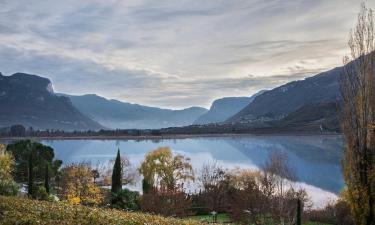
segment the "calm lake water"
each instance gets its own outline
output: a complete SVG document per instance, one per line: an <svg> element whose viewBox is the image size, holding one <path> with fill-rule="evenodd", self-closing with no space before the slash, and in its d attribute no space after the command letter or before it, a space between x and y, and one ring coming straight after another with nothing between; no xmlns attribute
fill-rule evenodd
<svg viewBox="0 0 375 225"><path fill-rule="evenodd" d="M345 186L342 178L340 164L343 148L343 138L340 136L244 136L240 137L213 137L178 139L135 141L137 140L42 140L43 143L52 147L55 149L56 158L63 160L63 164L85 161L89 161L94 165L100 163L105 163L115 158L118 147L123 155L127 155L135 168L139 166L146 153L159 147L166 146L170 147L174 152L179 153L191 158L192 165L198 172L204 163L213 162L217 162L227 168L241 167L242 168L259 168L264 164L270 154L275 151L280 151L288 155L289 163L296 175L298 180L296 184L305 188L311 197L314 206L318 207L335 198L337 193ZM140 189L139 183L135 188Z"/></svg>

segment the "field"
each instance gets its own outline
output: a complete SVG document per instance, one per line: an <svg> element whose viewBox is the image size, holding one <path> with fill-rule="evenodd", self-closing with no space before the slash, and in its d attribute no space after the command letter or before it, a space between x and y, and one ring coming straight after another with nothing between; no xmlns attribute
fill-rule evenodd
<svg viewBox="0 0 375 225"><path fill-rule="evenodd" d="M26 224L30 225L39 224L60 224L58 225L79 224L83 225L100 224L107 225L111 224L134 225L197 225L202 224L198 221L194 220L183 220L172 218L167 218L143 213L129 212L125 212L109 209L105 209L82 206L73 206L66 203L58 202L51 202L31 200L25 198L9 197L0 196L0 224L8 225L15 224Z"/></svg>

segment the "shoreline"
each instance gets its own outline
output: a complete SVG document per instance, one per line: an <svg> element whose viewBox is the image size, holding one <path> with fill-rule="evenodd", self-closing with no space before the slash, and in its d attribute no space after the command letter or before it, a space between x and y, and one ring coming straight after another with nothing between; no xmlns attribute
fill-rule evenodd
<svg viewBox="0 0 375 225"><path fill-rule="evenodd" d="M271 136L302 136L300 137L307 136L342 136L342 133L292 133L294 132L288 133L283 132L279 133L261 133L233 134L227 133L229 134L178 134L156 135L151 135L133 136L129 135L109 136L103 136L99 135L91 136L35 136L13 137L0 137L0 140L22 140L26 139L39 140L159 140L182 139L205 138L211 138L234 137L248 137Z"/></svg>

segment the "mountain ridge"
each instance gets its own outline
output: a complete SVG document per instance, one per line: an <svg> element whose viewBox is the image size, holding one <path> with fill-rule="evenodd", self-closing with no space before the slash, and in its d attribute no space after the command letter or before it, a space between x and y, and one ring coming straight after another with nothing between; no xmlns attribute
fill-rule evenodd
<svg viewBox="0 0 375 225"><path fill-rule="evenodd" d="M305 105L320 103L337 102L341 101L341 97L339 81L339 77L343 68L344 67L337 67L333 69L302 80L294 81L285 84L263 93L255 98L253 102L252 102L239 112L227 120L226 122L233 123L246 123L258 120L277 120L281 119Z"/></svg>
<svg viewBox="0 0 375 225"><path fill-rule="evenodd" d="M0 106L0 127L7 127L16 124L21 124L27 127L32 127L35 129L60 129L73 131L74 130L97 130L105 127L85 116L76 109L68 98L55 95L51 81L47 78L25 73L15 73L9 76L0 75Z"/></svg>
<svg viewBox="0 0 375 225"><path fill-rule="evenodd" d="M249 97L226 97L214 100L209 110L195 121L194 124L201 124L218 123L223 122L240 111L246 106L252 102L255 98L266 91L267 90L262 90L258 92Z"/></svg>
<svg viewBox="0 0 375 225"><path fill-rule="evenodd" d="M88 94L79 96L75 95L59 94L70 98L73 104L79 111L102 124L113 129L131 129L135 128L140 129L153 129L177 126L184 126L192 124L198 117L207 111L207 109L199 107L191 107L179 110L166 109L125 102L113 99L107 99L101 96L94 94Z"/></svg>

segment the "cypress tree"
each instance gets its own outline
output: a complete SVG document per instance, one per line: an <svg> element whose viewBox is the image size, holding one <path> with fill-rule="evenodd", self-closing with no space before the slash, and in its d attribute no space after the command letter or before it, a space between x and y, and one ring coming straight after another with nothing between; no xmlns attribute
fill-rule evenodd
<svg viewBox="0 0 375 225"><path fill-rule="evenodd" d="M30 153L28 161L28 194L30 197L34 197L34 181L33 166L33 162L32 151L30 151Z"/></svg>
<svg viewBox="0 0 375 225"><path fill-rule="evenodd" d="M45 178L44 183L45 189L48 194L50 194L50 190L49 179L49 169L48 164L46 164L45 169Z"/></svg>
<svg viewBox="0 0 375 225"><path fill-rule="evenodd" d="M114 167L113 166L112 180L112 184L111 191L112 193L116 193L122 190L122 173L121 162L120 151L118 148L117 156L115 160Z"/></svg>
<svg viewBox="0 0 375 225"><path fill-rule="evenodd" d="M296 223L297 225L301 225L301 212L302 214L301 210L302 211L301 207L302 209L301 205L301 201L298 197L297 202L297 214Z"/></svg>

